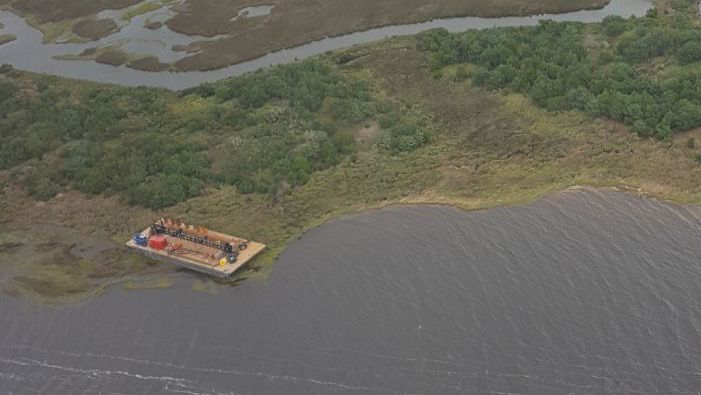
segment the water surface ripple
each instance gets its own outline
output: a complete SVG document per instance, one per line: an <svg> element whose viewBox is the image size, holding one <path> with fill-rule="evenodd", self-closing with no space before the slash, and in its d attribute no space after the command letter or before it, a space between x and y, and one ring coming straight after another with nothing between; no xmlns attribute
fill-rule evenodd
<svg viewBox="0 0 701 395"><path fill-rule="evenodd" d="M115 290L82 304L55 309L8 297L0 299L0 393L24 393L357 394L698 394L701 384L701 208L675 206L617 193L586 190L562 193L526 206L470 213L439 206L395 207L333 221L311 231L285 251L267 283L251 282L212 295L191 291L184 272L182 285L166 290L130 292Z"/></svg>

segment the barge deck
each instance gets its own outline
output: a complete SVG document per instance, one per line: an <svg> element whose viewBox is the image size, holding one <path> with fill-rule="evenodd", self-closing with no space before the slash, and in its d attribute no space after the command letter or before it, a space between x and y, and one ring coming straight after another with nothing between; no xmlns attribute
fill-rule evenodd
<svg viewBox="0 0 701 395"><path fill-rule="evenodd" d="M196 227L168 219L162 219L140 233L126 243L127 246L150 258L221 278L228 277L238 270L266 248L264 244L239 238L221 233L208 230L203 227Z"/></svg>

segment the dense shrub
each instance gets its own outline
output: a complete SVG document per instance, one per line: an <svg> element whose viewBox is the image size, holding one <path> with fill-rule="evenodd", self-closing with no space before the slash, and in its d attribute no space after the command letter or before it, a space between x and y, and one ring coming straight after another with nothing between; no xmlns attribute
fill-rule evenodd
<svg viewBox="0 0 701 395"><path fill-rule="evenodd" d="M686 64L694 62L701 60L701 41L689 41L680 47L677 53L677 57L682 64Z"/></svg>
<svg viewBox="0 0 701 395"><path fill-rule="evenodd" d="M578 110L622 121L639 134L664 137L675 131L701 126L701 74L693 69L681 71L666 79L658 79L637 70L638 64L655 57L676 55L681 64L701 60L701 32L694 24L686 23L686 13L675 17L648 17L628 20L617 17L607 17L600 25L602 32L609 37L619 37L615 45L616 55L606 51L595 61L584 45L585 24L542 22L538 27L500 28L451 34L443 30L435 30L418 35L418 47L431 53L431 67L436 68L455 63L471 63L481 67L472 76L474 83L492 90L507 89L528 95L538 105L551 110Z"/></svg>
<svg viewBox="0 0 701 395"><path fill-rule="evenodd" d="M432 136L430 122L413 108L406 108L400 111L394 111L380 117L379 122L383 130L383 134L379 144L384 148L394 153L413 151L431 140Z"/></svg>
<svg viewBox="0 0 701 395"><path fill-rule="evenodd" d="M629 25L629 21L619 16L607 16L602 20L601 25L603 32L609 37L616 37L620 35L627 30Z"/></svg>
<svg viewBox="0 0 701 395"><path fill-rule="evenodd" d="M337 131L362 122L376 113L369 85L358 79L343 75L320 60L309 60L202 86L177 94L158 89L130 88L96 85L64 85L51 78L37 77L35 90L29 94L20 94L20 80L4 75L0 77L0 134L4 141L0 148L0 168L11 168L31 160L34 165L22 179L29 192L42 199L47 199L69 185L90 194L108 193L122 196L130 203L155 208L168 206L200 194L205 187L225 183L234 184L241 192L259 192L275 194L306 182L314 172L333 166L355 149L354 139L349 134Z"/></svg>

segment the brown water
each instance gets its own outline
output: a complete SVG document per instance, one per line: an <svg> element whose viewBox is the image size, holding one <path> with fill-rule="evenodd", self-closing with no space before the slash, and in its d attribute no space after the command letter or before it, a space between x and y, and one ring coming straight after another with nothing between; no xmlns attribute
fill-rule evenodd
<svg viewBox="0 0 701 395"><path fill-rule="evenodd" d="M180 285L166 290L128 292L116 289L80 305L52 308L5 296L0 301L0 393L253 394L697 394L701 387L701 208L674 206L619 193L586 190L559 194L527 206L467 213L451 208L434 206L396 207L335 220L307 233L284 252L267 283L247 282L236 288L223 288L215 295L191 291L192 274L180 273Z"/></svg>

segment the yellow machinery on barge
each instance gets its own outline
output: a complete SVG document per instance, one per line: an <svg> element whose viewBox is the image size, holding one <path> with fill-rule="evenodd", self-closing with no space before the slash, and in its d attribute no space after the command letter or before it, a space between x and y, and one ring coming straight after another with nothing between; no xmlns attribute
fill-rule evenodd
<svg viewBox="0 0 701 395"><path fill-rule="evenodd" d="M263 244L209 230L205 227L189 225L181 221L168 218L162 218L127 242L127 246L151 258L170 263L196 271L220 277L228 277L239 269L266 248Z"/></svg>

